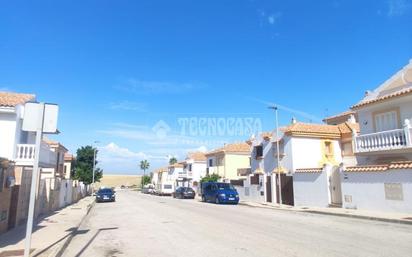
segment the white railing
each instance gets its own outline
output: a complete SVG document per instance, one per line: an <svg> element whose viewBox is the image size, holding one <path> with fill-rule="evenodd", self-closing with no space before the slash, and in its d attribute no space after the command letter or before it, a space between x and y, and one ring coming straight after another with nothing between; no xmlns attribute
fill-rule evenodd
<svg viewBox="0 0 412 257"><path fill-rule="evenodd" d="M355 152L359 153L362 152L367 152L380 151L400 149L408 147L411 147L410 134L410 128L406 129L398 129L368 134L356 136L355 135L354 140Z"/></svg>
<svg viewBox="0 0 412 257"><path fill-rule="evenodd" d="M35 145L33 144L17 144L16 155L15 160L17 164L28 165L33 165L35 156ZM40 164L43 166L48 166L53 167L56 165L57 161L57 157L55 152L51 151L51 150L47 144L43 143L42 142L40 149Z"/></svg>

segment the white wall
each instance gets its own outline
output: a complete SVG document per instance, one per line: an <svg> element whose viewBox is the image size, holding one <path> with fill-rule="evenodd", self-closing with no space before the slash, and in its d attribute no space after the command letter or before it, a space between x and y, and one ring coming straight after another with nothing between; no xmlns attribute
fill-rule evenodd
<svg viewBox="0 0 412 257"><path fill-rule="evenodd" d="M195 181L199 182L201 178L205 177L206 175L206 162L193 162L192 165L192 173L191 178Z"/></svg>
<svg viewBox="0 0 412 257"><path fill-rule="evenodd" d="M287 152L286 158L292 158L293 163L291 167L286 167L295 170L301 168L315 168L321 166L322 154L322 139L316 138L308 138L294 137L290 139L291 146L287 149L293 152ZM341 148L338 140L331 140L333 144L334 153L334 157L338 165L342 162ZM289 160L287 163L290 165Z"/></svg>
<svg viewBox="0 0 412 257"><path fill-rule="evenodd" d="M0 140L1 144L0 151L0 157L6 158L8 159L12 159L15 157L14 156L16 136L15 130L16 132L16 114L12 113L1 113L0 111Z"/></svg>
<svg viewBox="0 0 412 257"><path fill-rule="evenodd" d="M406 96L401 98L393 99L390 101L385 102L364 107L358 110L358 115L360 127L360 134L364 134L375 133L374 128L373 112L385 110L388 110L399 107L400 109L400 122L402 127L405 119L412 119L412 96Z"/></svg>
<svg viewBox="0 0 412 257"><path fill-rule="evenodd" d="M261 183L262 181L262 186L258 185L251 185L250 182L250 177L249 175L245 181L244 179L244 185L243 187L239 186L235 186L235 187L239 194L240 201L256 202L261 203L265 203L265 197L264 193L262 196L261 192L264 192L264 188L263 177L261 174L260 179Z"/></svg>
<svg viewBox="0 0 412 257"><path fill-rule="evenodd" d="M412 213L412 170L392 170L385 172L343 172L342 185L343 204L345 208L355 208L365 210L371 210L393 212ZM403 200L385 200L385 188L384 183L401 183L403 191ZM345 201L345 196L352 196L352 203Z"/></svg>
<svg viewBox="0 0 412 257"><path fill-rule="evenodd" d="M293 178L294 198L294 202L295 206L303 206L324 207L328 207L329 203L329 199L328 178L327 173L325 170L319 173L294 173Z"/></svg>

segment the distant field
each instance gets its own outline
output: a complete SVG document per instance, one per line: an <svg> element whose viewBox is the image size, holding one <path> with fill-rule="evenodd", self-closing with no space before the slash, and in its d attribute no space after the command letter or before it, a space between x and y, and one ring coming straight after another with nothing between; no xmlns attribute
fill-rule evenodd
<svg viewBox="0 0 412 257"><path fill-rule="evenodd" d="M131 186L135 185L137 186L141 185L141 176L139 175L104 175L100 182L96 183L96 187L104 186L111 187L119 187L122 185L127 186Z"/></svg>

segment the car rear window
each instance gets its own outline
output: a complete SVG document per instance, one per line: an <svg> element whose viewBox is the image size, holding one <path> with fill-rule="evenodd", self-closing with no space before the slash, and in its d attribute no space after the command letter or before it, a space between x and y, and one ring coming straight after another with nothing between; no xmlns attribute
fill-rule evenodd
<svg viewBox="0 0 412 257"><path fill-rule="evenodd" d="M231 190L234 190L234 188L231 184L225 183L218 183L217 185L219 190L229 190L227 189Z"/></svg>
<svg viewBox="0 0 412 257"><path fill-rule="evenodd" d="M111 189L101 189L97 192L100 193L105 193L106 194L113 193L113 190Z"/></svg>

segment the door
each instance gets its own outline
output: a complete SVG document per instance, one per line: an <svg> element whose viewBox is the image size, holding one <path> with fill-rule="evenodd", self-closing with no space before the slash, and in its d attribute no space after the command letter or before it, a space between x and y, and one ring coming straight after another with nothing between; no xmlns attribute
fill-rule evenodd
<svg viewBox="0 0 412 257"><path fill-rule="evenodd" d="M271 176L266 176L266 201L270 203L272 202L272 189L271 180Z"/></svg>
<svg viewBox="0 0 412 257"><path fill-rule="evenodd" d="M339 168L335 166L335 167L332 168L329 178L329 188L331 199L331 201L332 205L336 205L341 206L342 204L342 197L341 184L341 180L339 170Z"/></svg>
<svg viewBox="0 0 412 257"><path fill-rule="evenodd" d="M17 218L17 214L18 200L20 185L16 185L12 187L11 198L9 212L8 229L14 228L16 224Z"/></svg>
<svg viewBox="0 0 412 257"><path fill-rule="evenodd" d="M280 178L281 180L281 186L282 204L290 205L293 206L294 204L293 184L293 177L291 176L286 176L285 174L281 174ZM279 185L278 174L276 174L276 181L277 203L279 203L279 193L278 195L279 189Z"/></svg>

